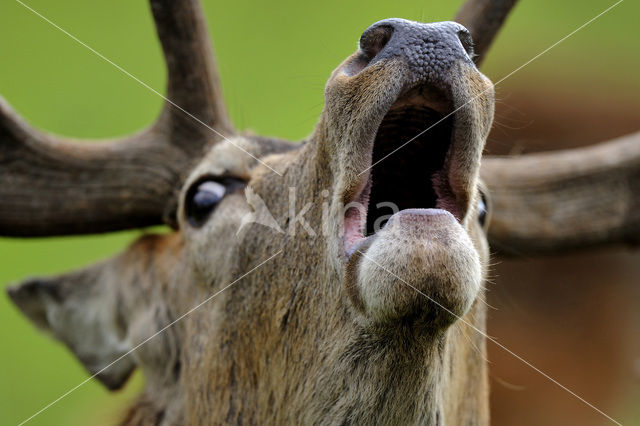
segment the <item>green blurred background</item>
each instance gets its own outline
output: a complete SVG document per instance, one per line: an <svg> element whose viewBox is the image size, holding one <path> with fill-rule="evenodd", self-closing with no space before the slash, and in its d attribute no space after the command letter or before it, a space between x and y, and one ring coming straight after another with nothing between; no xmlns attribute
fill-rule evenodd
<svg viewBox="0 0 640 426"><path fill-rule="evenodd" d="M267 2L227 2L203 0L218 60L225 96L231 116L239 129L250 128L258 133L298 139L310 133L322 107L323 86L333 68L355 49L361 32L371 23L391 16L423 21L451 20L462 1L431 0L350 2L334 0L311 2L274 0ZM81 138L105 138L131 133L151 123L161 108L162 100L13 0L0 2L0 93L29 122L46 131ZM640 94L638 32L639 2L626 1L504 82L496 91L501 103L510 102L500 97L514 87L562 87L569 91L593 90L594 96L617 91L621 97ZM17 424L84 380L88 376L63 346L37 332L1 294L0 299L0 424ZM27 4L157 90L163 91L167 75L146 1L114 0L106 2L27 0ZM555 0L522 0L494 46L482 70L493 80L497 81L614 3L610 0L559 1ZM82 266L114 254L140 234L140 230L100 236L20 240L0 239L0 283L4 286L28 276L53 274ZM125 390L111 395L92 380L32 420L29 424L113 424L118 419L118 409L131 401L144 382L137 374Z"/></svg>

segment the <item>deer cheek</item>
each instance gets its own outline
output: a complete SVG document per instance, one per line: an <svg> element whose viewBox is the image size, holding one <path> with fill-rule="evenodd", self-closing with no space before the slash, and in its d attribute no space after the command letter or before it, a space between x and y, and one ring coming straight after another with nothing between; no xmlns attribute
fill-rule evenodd
<svg viewBox="0 0 640 426"><path fill-rule="evenodd" d="M362 250L350 266L350 297L360 312L375 324L392 324L402 320L410 320L433 329L445 329L467 312L477 295L481 284L482 272L479 255L467 233L454 217L446 212L434 210L427 214L404 211L394 215L385 228L378 232L368 248Z"/></svg>

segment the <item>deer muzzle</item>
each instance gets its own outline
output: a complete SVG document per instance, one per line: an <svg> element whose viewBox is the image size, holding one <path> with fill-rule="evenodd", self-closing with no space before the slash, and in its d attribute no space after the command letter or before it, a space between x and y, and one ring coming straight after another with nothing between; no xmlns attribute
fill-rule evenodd
<svg viewBox="0 0 640 426"><path fill-rule="evenodd" d="M325 91L330 151L336 153L339 172L335 187L344 205L343 249L348 263L349 287L353 301L361 310L379 319L403 316L414 311L415 299L407 296L407 292L440 300L448 318L464 314L476 296L482 276L478 248L474 246L469 232L478 225L470 213L475 211L480 160L493 117L493 84L477 70L472 60L473 48L470 34L462 25L452 22L425 24L398 19L387 19L374 24L363 33L358 50L335 71ZM404 287L403 280L411 281Z"/></svg>

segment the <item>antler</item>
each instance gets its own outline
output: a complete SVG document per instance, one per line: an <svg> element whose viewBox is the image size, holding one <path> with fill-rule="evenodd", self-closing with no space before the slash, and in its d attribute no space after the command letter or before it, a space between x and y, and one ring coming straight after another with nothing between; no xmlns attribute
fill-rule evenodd
<svg viewBox="0 0 640 426"><path fill-rule="evenodd" d="M523 254L553 252L599 245L620 243L634 245L640 244L640 132L586 148L527 155L514 158L485 157L482 169L482 176L490 189L493 205L489 237L491 245L501 252Z"/></svg>
<svg viewBox="0 0 640 426"><path fill-rule="evenodd" d="M103 232L173 222L176 200L175 196L185 172L193 159L201 154L205 146L231 134L233 130L222 100L215 62L201 8L197 0L151 0L151 7L168 68L168 101L155 124L138 134L119 140L84 143L44 134L28 125L0 97L0 200L0 234L10 236L41 236Z"/></svg>
<svg viewBox="0 0 640 426"><path fill-rule="evenodd" d="M640 191L640 132L632 135L591 147L511 158L486 157L483 161L482 176L490 189L493 205L493 214L488 238L493 248L503 253L532 254L560 251L591 246L620 243L640 244ZM494 39L517 0L466 0L455 19L469 29L475 42L476 65L481 63Z"/></svg>
<svg viewBox="0 0 640 426"><path fill-rule="evenodd" d="M494 39L517 0L468 0L462 6L454 20L464 25L471 33L474 43L474 47L475 55L474 61L478 66L482 62Z"/></svg>

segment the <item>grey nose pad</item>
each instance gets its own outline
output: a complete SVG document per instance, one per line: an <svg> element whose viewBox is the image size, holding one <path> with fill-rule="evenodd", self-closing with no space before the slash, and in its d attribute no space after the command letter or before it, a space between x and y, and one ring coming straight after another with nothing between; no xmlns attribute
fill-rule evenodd
<svg viewBox="0 0 640 426"><path fill-rule="evenodd" d="M377 22L364 31L360 39L360 50L370 65L387 59L398 58L405 60L415 78L440 82L455 61L472 62L473 52L473 42L469 32L463 25L453 22L443 22L427 24L415 22L397 18L392 18Z"/></svg>

